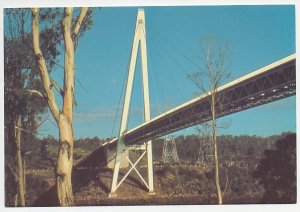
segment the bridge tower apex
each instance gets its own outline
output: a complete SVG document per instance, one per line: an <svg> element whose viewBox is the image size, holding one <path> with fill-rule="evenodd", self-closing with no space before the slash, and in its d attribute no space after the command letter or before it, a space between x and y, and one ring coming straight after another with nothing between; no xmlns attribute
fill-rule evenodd
<svg viewBox="0 0 300 212"><path fill-rule="evenodd" d="M116 191L132 170L134 170L149 190L149 194L154 194L153 177L152 147L152 142L148 141L141 145L128 147L124 144L123 135L126 133L128 120L129 110L131 99L133 85L135 70L136 63L138 51L140 49L142 72L143 97L144 109L144 121L146 122L150 120L150 108L149 97L148 74L147 53L146 40L145 17L144 13L144 9L138 9L135 30L129 64L127 81L123 106L119 135L117 143L117 147L114 166L113 177L112 181L111 190L109 197L116 197ZM141 159L145 155L147 155L148 183L144 180L142 176L137 169L136 166ZM119 172L121 160L127 160L131 166L129 170L119 182L118 181ZM141 155L136 162L132 163L129 157L129 150L141 150L143 151Z"/></svg>

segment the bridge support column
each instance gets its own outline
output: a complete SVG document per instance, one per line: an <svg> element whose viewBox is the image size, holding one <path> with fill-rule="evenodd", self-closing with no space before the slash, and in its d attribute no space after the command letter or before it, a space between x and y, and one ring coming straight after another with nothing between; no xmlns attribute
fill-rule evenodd
<svg viewBox="0 0 300 212"><path fill-rule="evenodd" d="M152 151L152 141L148 141L147 144L147 159L148 175L148 179L149 191L149 195L153 195L155 194L154 190L153 179L153 168Z"/></svg>
<svg viewBox="0 0 300 212"><path fill-rule="evenodd" d="M147 57L146 41L145 20L144 10L139 9L137 16L135 32L132 47L130 62L129 66L127 83L126 87L124 103L123 108L120 128L115 159L114 169L111 190L109 197L116 197L116 191L132 170L134 170L148 189L150 194L154 194L153 177L152 145L152 141L148 141L141 145L132 147L133 146L126 146L123 139L123 135L126 134L128 118L134 75L137 56L139 44L140 45L140 49L142 69L143 93L144 109L144 122L150 120L150 110L149 97L148 80ZM142 157L147 154L147 160L148 184L144 179L137 169L136 166ZM123 177L119 182L118 180L121 158L125 154L126 158L131 166L127 173ZM143 150L142 154L134 163L130 160L128 152L131 150Z"/></svg>

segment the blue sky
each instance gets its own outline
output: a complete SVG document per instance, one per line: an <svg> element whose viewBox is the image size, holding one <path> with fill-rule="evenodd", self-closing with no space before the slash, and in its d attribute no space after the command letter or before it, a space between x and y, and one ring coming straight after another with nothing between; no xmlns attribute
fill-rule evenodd
<svg viewBox="0 0 300 212"><path fill-rule="evenodd" d="M197 65L200 60L200 39L207 35L213 35L229 43L233 49L229 68L234 79L244 75L295 52L295 11L293 6L192 6L187 7L145 7L148 59L151 112L151 117L191 99L198 91L197 87L190 81L184 72L192 73L198 71L196 67L182 56L188 57ZM135 25L137 9L136 7L119 7L109 8L96 9L93 28L80 40L76 53L76 93L78 105L75 110L73 127L75 138L96 136L103 138L117 135L120 122L118 117L113 135L112 130L116 112L130 53ZM237 135L244 134L266 136L280 133L284 131L296 131L296 96L238 113L219 119L231 123L230 128L219 132L223 134L230 134ZM141 73L138 59L129 122L129 129L143 122ZM58 134L56 127L48 122L41 129L40 136L51 134L57 138ZM61 69L57 69L53 73L54 78L59 82L63 80L63 73ZM186 134L194 132L192 128L178 132ZM121 105L117 116L120 117Z"/></svg>

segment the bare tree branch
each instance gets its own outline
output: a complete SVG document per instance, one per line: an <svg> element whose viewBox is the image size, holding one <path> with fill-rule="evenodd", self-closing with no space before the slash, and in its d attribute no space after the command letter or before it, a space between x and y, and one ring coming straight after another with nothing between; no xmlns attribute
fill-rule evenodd
<svg viewBox="0 0 300 212"><path fill-rule="evenodd" d="M37 125L35 129L37 130L44 122L49 121L50 121L49 116L45 116L47 117L39 123Z"/></svg>
<svg viewBox="0 0 300 212"><path fill-rule="evenodd" d="M33 127L30 128L32 129L27 130L29 129L20 128L22 127L15 126L16 129L20 130L29 134L34 133L44 122L48 121L52 122L51 121L48 116L46 118L39 123L38 122L37 126Z"/></svg>
<svg viewBox="0 0 300 212"><path fill-rule="evenodd" d="M37 95L43 98L46 98L40 91L31 89L26 89L28 90L24 90L24 92L28 92L28 93Z"/></svg>
<svg viewBox="0 0 300 212"><path fill-rule="evenodd" d="M52 84L60 94L63 98L63 96L64 92L53 78L50 77L50 81Z"/></svg>
<svg viewBox="0 0 300 212"><path fill-rule="evenodd" d="M31 133L35 133L38 128L44 123L47 121L48 121L52 122L51 121L49 118L49 116L45 116L47 117L44 119L35 126L33 128L32 126L30 130L19 127L16 126L15 128L22 131L30 134Z"/></svg>
<svg viewBox="0 0 300 212"><path fill-rule="evenodd" d="M15 129L17 129L24 132L31 133L34 131L27 130L23 128L16 126L15 125Z"/></svg>
<svg viewBox="0 0 300 212"><path fill-rule="evenodd" d="M88 8L87 7L83 7L82 9L81 7L80 13L76 21L75 25L73 29L72 35L73 39L78 35L80 28L82 24L82 22L88 10Z"/></svg>
<svg viewBox="0 0 300 212"><path fill-rule="evenodd" d="M225 187L222 193L222 197L223 197L227 189L228 185L228 171L226 168L226 180Z"/></svg>
<svg viewBox="0 0 300 212"><path fill-rule="evenodd" d="M15 178L19 181L19 178L9 163L6 163L7 165L10 169Z"/></svg>
<svg viewBox="0 0 300 212"><path fill-rule="evenodd" d="M218 126L218 128L223 129L228 129L231 123L227 121L228 122L224 122Z"/></svg>
<svg viewBox="0 0 300 212"><path fill-rule="evenodd" d="M203 78L194 78L193 82L194 81L202 92L205 94L209 102L211 117L211 121L205 123L201 125L206 127L207 130L211 131L212 138L214 145L215 172L215 179L216 191L218 199L218 203L222 205L222 197L226 190L228 181L228 175L227 177L226 186L223 194L220 187L219 172L219 163L218 148L217 131L218 127L217 122L218 117L220 114L220 110L222 110L221 101L218 92L219 87L223 79L227 77L226 72L224 68L226 60L226 50L227 46L223 47L218 45L213 37L209 36L204 39L201 46L202 50L203 62L204 72L208 78L208 87L209 91L204 87L203 82ZM199 132L204 135L203 131Z"/></svg>

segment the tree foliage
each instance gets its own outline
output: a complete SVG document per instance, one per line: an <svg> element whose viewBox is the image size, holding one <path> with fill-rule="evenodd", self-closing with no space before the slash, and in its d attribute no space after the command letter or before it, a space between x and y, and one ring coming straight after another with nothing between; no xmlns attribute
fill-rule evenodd
<svg viewBox="0 0 300 212"><path fill-rule="evenodd" d="M253 174L256 178L260 179L260 183L265 187L265 193L262 199L262 202L267 203L296 203L296 136L297 135L293 134L285 136L287 137L278 140L275 145L277 149L271 149L265 150L264 154L264 158L262 159L258 168Z"/></svg>
<svg viewBox="0 0 300 212"><path fill-rule="evenodd" d="M31 8L32 19L31 20L33 53L34 53L39 72L48 106L59 130L59 149L55 174L56 172L56 182L58 202L57 203L62 206L68 206L73 205L72 176L73 160L73 122L73 108L76 104L75 93L75 52L81 27L85 25L84 29L88 29L87 24L91 24L91 22L84 18L87 14L89 19L89 9L85 7L80 9L79 14L74 18L74 7L63 8L63 17L61 17L61 24L62 30L60 34L63 38L64 54L64 71L63 86L61 87L50 77L47 65L47 59L43 53L47 50L42 50L41 39L41 30L46 25L39 22L44 18L40 19L41 14L39 8ZM57 96L54 91L55 88L58 92L63 102L61 109L57 103Z"/></svg>
<svg viewBox="0 0 300 212"><path fill-rule="evenodd" d="M15 144L14 140L17 120L21 118L21 123L22 129L17 129L26 132L22 134L22 140L33 139L36 134L36 130L42 122L42 114L47 110L46 106L47 100L39 72L38 66L36 63L36 56L33 51L31 27L31 9L19 8L15 9L4 9L5 16L4 19L4 83L5 133L5 159L9 167L13 166L17 149L21 149ZM49 73L53 71L61 68L58 58L63 50L63 32L61 20L64 16L64 8L42 8L40 12L39 27L40 25L40 45L47 69ZM78 38L83 36L84 33L91 27L92 23L93 10L89 10L81 27L74 38L76 43ZM51 82L50 86L60 91L58 84L51 78ZM74 10L74 16L79 16L80 9Z"/></svg>

